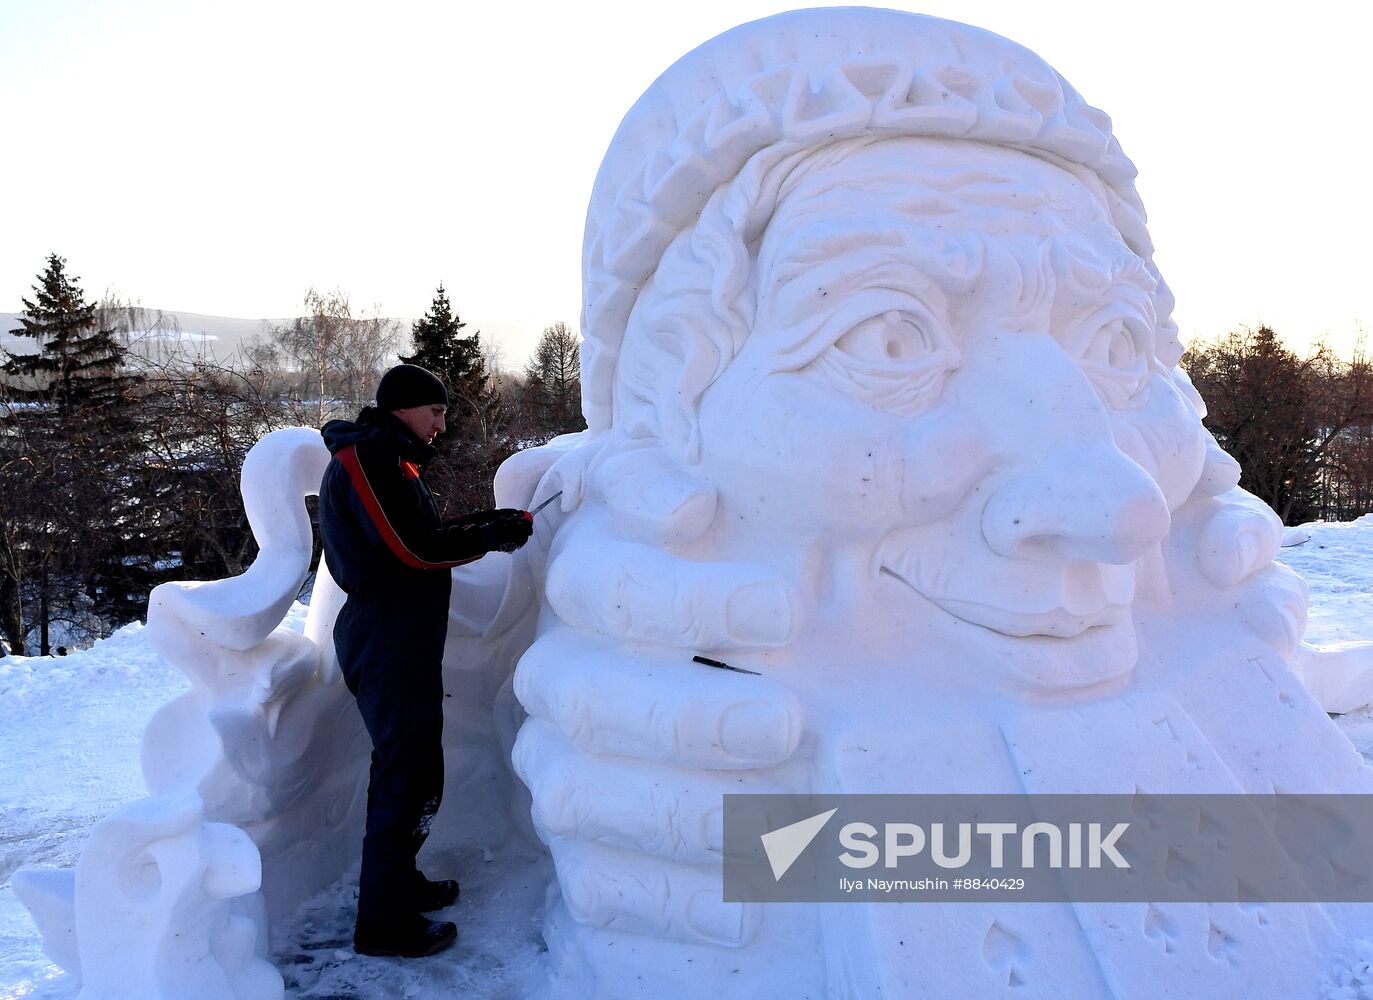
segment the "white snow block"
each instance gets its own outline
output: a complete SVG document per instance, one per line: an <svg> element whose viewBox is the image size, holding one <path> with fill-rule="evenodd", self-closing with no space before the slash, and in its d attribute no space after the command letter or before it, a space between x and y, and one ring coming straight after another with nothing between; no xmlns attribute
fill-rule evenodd
<svg viewBox="0 0 1373 1000"><path fill-rule="evenodd" d="M1346 642L1319 646L1303 643L1298 660L1297 670L1306 686L1324 710L1331 714L1343 714L1355 711L1373 703L1373 642Z"/></svg>
<svg viewBox="0 0 1373 1000"><path fill-rule="evenodd" d="M75 894L76 880L75 871L71 869L31 868L14 872L11 884L16 896L29 911L38 927L43 939L43 951L52 961L79 980L81 976L80 953L76 934Z"/></svg>
<svg viewBox="0 0 1373 1000"><path fill-rule="evenodd" d="M158 620L174 622L209 642L231 650L247 650L260 642L283 620L308 572L312 541L311 525L300 498L318 493L320 480L330 457L317 431L309 428L288 428L268 434L250 450L242 470L241 487L249 523L260 546L260 555L243 575L226 580L165 584L155 589L150 599L149 631L155 643L160 627L154 625L153 607L164 611Z"/></svg>
<svg viewBox="0 0 1373 1000"><path fill-rule="evenodd" d="M95 827L76 869L77 937L82 947L82 1000L277 1000L285 993L282 978L265 958L261 911L259 853L249 836L233 826L206 822L197 795L143 799L119 810Z"/></svg>

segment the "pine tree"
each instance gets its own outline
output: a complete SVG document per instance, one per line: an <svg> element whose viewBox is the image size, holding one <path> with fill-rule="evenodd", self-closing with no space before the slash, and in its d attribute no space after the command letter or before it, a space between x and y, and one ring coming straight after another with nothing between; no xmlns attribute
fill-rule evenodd
<svg viewBox="0 0 1373 1000"><path fill-rule="evenodd" d="M36 354L12 355L3 365L13 399L50 402L65 410L71 406L107 405L119 402L131 379L119 372L126 352L112 330L99 330L95 320L96 305L86 301L76 279L66 273L66 260L53 253L48 256L46 267L33 287L34 299L23 298L24 311L16 335L34 340L40 348Z"/></svg>
<svg viewBox="0 0 1373 1000"><path fill-rule="evenodd" d="M447 379L448 373L459 366L460 351L457 342L465 325L454 314L444 286L440 283L427 313L412 325L413 356L400 358L403 362L423 366Z"/></svg>
<svg viewBox="0 0 1373 1000"><path fill-rule="evenodd" d="M449 389L450 405L446 417L448 429L443 438L443 444L464 443L470 445L487 440L499 400L490 387L480 344L480 332L465 336L461 332L466 326L453 311L444 286L440 283L427 313L412 325L413 355L400 358L403 362L422 366L438 375Z"/></svg>
<svg viewBox="0 0 1373 1000"><path fill-rule="evenodd" d="M87 302L77 280L67 274L64 258L50 254L14 333L38 342L36 354L10 355L1 366L7 404L0 416L0 574L0 616L12 648L23 649L24 601L36 602L41 653L49 652L49 623L58 616L70 621L96 613L126 621L138 611L130 574L156 540L133 489L140 461L138 411L133 391L139 379L123 369L124 350L111 331L98 329L94 304Z"/></svg>
<svg viewBox="0 0 1373 1000"><path fill-rule="evenodd" d="M454 312L444 287L440 282L427 313L412 325L413 355L401 357L402 362L419 365L439 375L449 390L449 406L446 416L447 430L435 441L439 456L428 477L445 517L492 505L492 480L496 467L514 450L504 434L505 413L502 401L489 380L478 332L467 336L461 332L466 326Z"/></svg>

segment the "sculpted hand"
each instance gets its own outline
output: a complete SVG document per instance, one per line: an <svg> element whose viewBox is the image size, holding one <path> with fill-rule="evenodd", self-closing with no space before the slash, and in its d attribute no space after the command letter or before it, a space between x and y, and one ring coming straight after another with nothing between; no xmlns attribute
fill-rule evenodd
<svg viewBox="0 0 1373 1000"><path fill-rule="evenodd" d="M546 581L546 598L562 620L578 628L615 636L676 647L698 653L774 648L787 642L792 630L792 603L786 586L765 568L742 562L699 562L682 559L660 548L618 538L603 526L583 523L577 531L557 535Z"/></svg>
<svg viewBox="0 0 1373 1000"><path fill-rule="evenodd" d="M792 757L800 741L801 711L798 699L773 679L693 664L694 653L765 667L746 655L782 646L793 634L793 599L784 581L768 569L748 563L677 556L706 533L716 513L714 490L659 452L642 449L601 462L587 475L570 463L554 467L529 502L562 489L564 506L540 516L540 539L550 541L544 583L546 629L520 660L513 689L529 715L512 753L517 771L532 792L534 825L554 857L567 909L575 920L591 926L734 947L748 940L758 916L749 906L722 902L723 796L729 793L784 791L805 786ZM588 492L600 503L582 504Z"/></svg>
<svg viewBox="0 0 1373 1000"><path fill-rule="evenodd" d="M1197 554L1201 569L1209 581L1220 589L1232 588L1251 575L1271 564L1280 547L1282 535L1282 525L1276 514L1258 498L1242 490L1235 488L1214 498L1213 507L1199 534Z"/></svg>
<svg viewBox="0 0 1373 1000"><path fill-rule="evenodd" d="M1307 589L1304 581L1290 569L1275 561L1282 541L1282 522L1267 504L1237 486L1240 470L1235 461L1211 441L1201 479L1191 498L1174 513L1172 534L1166 551L1169 562L1178 565L1177 579L1187 579L1195 565L1212 588L1227 594L1226 600L1240 609L1249 625L1282 656L1290 659L1296 652L1305 628L1307 613Z"/></svg>
<svg viewBox="0 0 1373 1000"><path fill-rule="evenodd" d="M801 713L796 698L772 680L694 664L687 651L635 648L559 625L546 633L526 652L515 674L515 692L531 716L519 733L513 756L516 770L532 791L535 826L553 854L568 909L576 920L596 926L723 945L739 945L747 940L756 916L745 905L721 902L722 798L727 793L782 791L791 783L784 764L799 742Z"/></svg>
<svg viewBox="0 0 1373 1000"><path fill-rule="evenodd" d="M1307 622L1308 592L1304 579L1287 567L1275 561L1281 545L1282 524L1274 512L1255 496L1236 488L1214 498L1215 508L1200 531L1198 557L1205 577L1220 590L1234 591L1235 602L1248 622L1269 645L1288 659L1296 653Z"/></svg>
<svg viewBox="0 0 1373 1000"><path fill-rule="evenodd" d="M1230 589L1251 575L1271 564L1281 544L1282 522L1271 509L1256 497L1238 487L1241 471L1238 463L1207 433L1206 442L1207 451L1200 477L1189 499L1175 515L1175 526L1191 538L1198 564L1206 578L1219 590Z"/></svg>

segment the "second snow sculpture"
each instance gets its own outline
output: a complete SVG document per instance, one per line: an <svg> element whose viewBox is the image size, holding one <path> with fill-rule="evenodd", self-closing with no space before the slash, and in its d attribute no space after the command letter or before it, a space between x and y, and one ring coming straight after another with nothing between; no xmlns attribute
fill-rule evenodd
<svg viewBox="0 0 1373 1000"><path fill-rule="evenodd" d="M105 1000L279 1000L284 979L268 960L269 943L305 899L342 876L357 860L368 781L368 740L332 649L332 628L344 598L321 560L303 635L282 623L309 569L312 535L303 498L316 494L329 455L316 429L291 428L267 434L247 455L241 489L260 554L246 573L228 580L163 584L150 599L148 632L155 649L187 674L192 688L160 709L145 730L141 759L149 795L98 822L74 870L34 869L17 872L13 884L43 933L46 954L81 981L83 998ZM442 824L450 851L506 842L513 832L509 802L517 789L506 760L513 737L509 669L529 641L531 593L524 564L502 554L456 570L444 660L447 772ZM522 459L526 479L543 473L538 452Z"/></svg>
<svg viewBox="0 0 1373 1000"><path fill-rule="evenodd" d="M82 997L229 1000L274 1000L283 994L283 979L267 960L270 922L290 915L304 898L336 879L355 851L366 787L366 737L327 649L338 593L326 570L320 573L305 636L281 624L310 568L312 533L303 498L317 492L327 454L316 430L295 427L266 435L248 454L241 477L245 508L261 553L245 574L221 581L163 584L149 599L148 634L154 648L187 675L192 688L161 708L144 731L141 764L149 795L97 823L74 871L21 871L15 875L16 892L36 915L48 954L83 981Z"/></svg>
<svg viewBox="0 0 1373 1000"><path fill-rule="evenodd" d="M731 792L1373 792L1371 775L1290 670L1306 614L1301 581L1274 563L1279 523L1237 484L1237 469L1201 427L1202 402L1181 372L1172 298L1155 265L1133 174L1107 119L1030 51L980 29L887 10L800 11L740 27L705 44L668 69L625 117L595 182L584 245L587 434L568 445L534 497L565 491L548 557L539 637L518 665L516 692L530 713L514 751L562 889L545 925L558 986L567 996L998 996L1009 986L1022 996L1311 995L1338 963L1344 935L1367 933L1368 909L1143 904L761 907L721 902L721 795ZM691 664L693 652L727 658L761 676L727 674Z"/></svg>

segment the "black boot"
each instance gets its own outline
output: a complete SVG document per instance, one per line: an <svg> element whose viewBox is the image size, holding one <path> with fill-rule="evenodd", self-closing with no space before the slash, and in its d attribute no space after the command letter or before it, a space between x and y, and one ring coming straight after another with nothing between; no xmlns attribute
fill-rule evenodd
<svg viewBox="0 0 1373 1000"><path fill-rule="evenodd" d="M378 925L358 923L354 939L354 950L360 955L416 958L435 954L447 948L456 940L457 932L454 923L433 921L418 916Z"/></svg>
<svg viewBox="0 0 1373 1000"><path fill-rule="evenodd" d="M455 880L429 880L420 873L413 894L414 906L421 914L444 909L456 903L460 893L459 882Z"/></svg>

